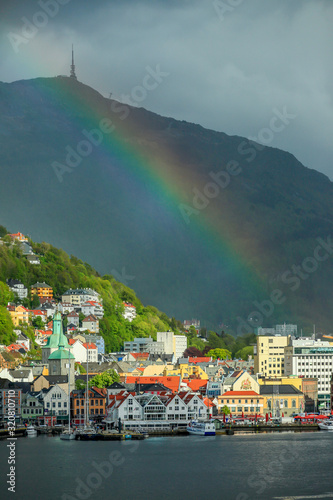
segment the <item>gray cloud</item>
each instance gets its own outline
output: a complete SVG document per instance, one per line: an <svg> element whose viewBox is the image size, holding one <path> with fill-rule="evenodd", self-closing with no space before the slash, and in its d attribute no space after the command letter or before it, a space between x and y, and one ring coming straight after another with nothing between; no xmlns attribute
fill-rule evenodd
<svg viewBox="0 0 333 500"><path fill-rule="evenodd" d="M79 80L95 88L105 95L112 91L114 97L119 98L141 83L148 65L153 66L160 64L162 70L171 74L154 92L150 92L142 105L148 109L161 114L197 123L232 135L257 136L259 131L269 123L273 108L280 109L284 106L297 117L280 133L275 134L271 145L291 152L305 165L323 172L333 180L332 156L333 150L331 135L333 128L332 83L331 61L333 6L330 1L253 0L193 1L136 1L132 0L85 2L74 0L60 6L58 14L48 21L29 42L20 46L16 54L8 38L9 32L21 33L23 15L31 20L41 8L38 2L14 1L2 2L1 25L3 36L0 43L0 80L6 81L69 73L71 42L75 44L77 72ZM218 6L224 5L231 7L224 12Z"/></svg>

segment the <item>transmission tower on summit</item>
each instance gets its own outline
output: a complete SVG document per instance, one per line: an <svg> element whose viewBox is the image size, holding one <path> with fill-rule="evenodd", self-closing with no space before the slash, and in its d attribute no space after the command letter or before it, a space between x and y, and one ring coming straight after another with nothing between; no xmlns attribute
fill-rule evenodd
<svg viewBox="0 0 333 500"><path fill-rule="evenodd" d="M70 67L70 77L77 79L75 71L74 57L74 53L73 44L72 45L72 63Z"/></svg>

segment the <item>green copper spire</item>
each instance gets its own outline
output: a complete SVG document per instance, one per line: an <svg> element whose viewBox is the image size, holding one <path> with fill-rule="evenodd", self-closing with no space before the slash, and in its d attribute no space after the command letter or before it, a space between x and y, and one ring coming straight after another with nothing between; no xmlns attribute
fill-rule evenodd
<svg viewBox="0 0 333 500"><path fill-rule="evenodd" d="M59 311L55 313L53 320L53 330L52 334L48 339L46 344L45 347L52 348L57 348L61 345L64 348L68 348L69 344L67 339L63 332L62 321L61 313Z"/></svg>

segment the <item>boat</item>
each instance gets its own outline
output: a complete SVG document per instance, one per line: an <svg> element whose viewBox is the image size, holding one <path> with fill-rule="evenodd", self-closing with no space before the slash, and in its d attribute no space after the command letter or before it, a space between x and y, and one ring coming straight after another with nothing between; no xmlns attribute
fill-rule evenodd
<svg viewBox="0 0 333 500"><path fill-rule="evenodd" d="M325 422L322 422L318 423L318 426L320 430L322 430L333 431L333 420L329 420Z"/></svg>
<svg viewBox="0 0 333 500"><path fill-rule="evenodd" d="M69 352L68 359L69 365L68 374L68 428L62 431L60 435L60 439L65 440L74 440L76 436L76 432L71 428L70 423L70 351L68 348L68 354Z"/></svg>
<svg viewBox="0 0 333 500"><path fill-rule="evenodd" d="M211 436L215 436L216 432L215 430L215 426L214 422L210 421L198 421L194 420L190 422L189 423L187 427L187 432L190 434L194 435Z"/></svg>
<svg viewBox="0 0 333 500"><path fill-rule="evenodd" d="M27 436L32 437L36 437L37 435L37 431L33 425L29 425L29 427L28 425L26 429L27 435Z"/></svg>

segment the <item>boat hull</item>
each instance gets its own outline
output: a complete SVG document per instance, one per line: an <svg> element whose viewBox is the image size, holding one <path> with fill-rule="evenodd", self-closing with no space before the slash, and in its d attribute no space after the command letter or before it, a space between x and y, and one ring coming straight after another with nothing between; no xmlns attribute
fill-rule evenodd
<svg viewBox="0 0 333 500"><path fill-rule="evenodd" d="M214 424L210 422L203 422L191 421L187 427L187 432L192 435L205 436L214 436L216 435L215 428Z"/></svg>

